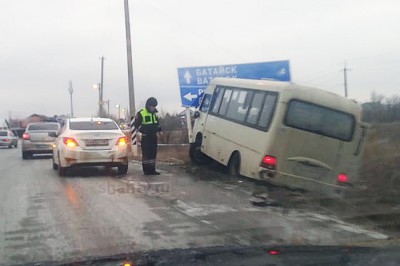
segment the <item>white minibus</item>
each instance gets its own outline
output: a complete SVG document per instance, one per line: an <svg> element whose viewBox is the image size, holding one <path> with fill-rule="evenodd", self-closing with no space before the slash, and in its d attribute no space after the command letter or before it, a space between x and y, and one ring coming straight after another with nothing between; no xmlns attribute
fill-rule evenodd
<svg viewBox="0 0 400 266"><path fill-rule="evenodd" d="M362 107L354 101L324 90L298 85L293 83L265 80L250 80L230 78L214 78L205 91L201 103L195 115L195 122L190 140L190 156L194 162L203 163L210 158L228 167L229 173L267 181L276 185L315 191L332 196L345 196L347 190L354 185L358 178L363 142L366 134L367 124L361 122Z"/></svg>

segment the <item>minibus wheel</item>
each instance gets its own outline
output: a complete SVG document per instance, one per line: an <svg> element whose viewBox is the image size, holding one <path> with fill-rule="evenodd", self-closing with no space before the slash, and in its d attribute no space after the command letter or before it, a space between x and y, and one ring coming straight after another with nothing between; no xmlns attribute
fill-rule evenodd
<svg viewBox="0 0 400 266"><path fill-rule="evenodd" d="M201 142L196 141L196 142L190 144L189 154L192 161L193 162L197 164L205 164L210 162L210 158L204 154L201 150Z"/></svg>
<svg viewBox="0 0 400 266"><path fill-rule="evenodd" d="M228 163L228 174L235 177L239 177L240 175L240 156L239 152L234 152L231 156L231 157Z"/></svg>

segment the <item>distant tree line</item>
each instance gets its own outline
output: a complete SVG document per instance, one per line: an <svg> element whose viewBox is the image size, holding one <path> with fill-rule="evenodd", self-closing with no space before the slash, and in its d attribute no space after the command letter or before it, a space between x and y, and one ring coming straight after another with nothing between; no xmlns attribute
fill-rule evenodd
<svg viewBox="0 0 400 266"><path fill-rule="evenodd" d="M363 120L367 122L374 123L388 123L393 122L400 121L400 96L396 95L389 97L379 94L378 95L374 90L371 94L371 98L370 102L362 104L363 112Z"/></svg>
<svg viewBox="0 0 400 266"><path fill-rule="evenodd" d="M162 127L164 134L163 138L161 139L161 143L176 144L188 143L188 135L186 126L184 121L185 121L183 116L178 114L173 114L165 113L161 111L159 115L160 117L160 126Z"/></svg>

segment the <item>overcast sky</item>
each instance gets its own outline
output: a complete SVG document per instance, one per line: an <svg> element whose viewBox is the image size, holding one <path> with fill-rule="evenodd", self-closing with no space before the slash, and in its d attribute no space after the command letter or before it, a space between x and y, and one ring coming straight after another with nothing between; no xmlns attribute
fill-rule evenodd
<svg viewBox="0 0 400 266"><path fill-rule="evenodd" d="M345 60L351 70L348 74L349 96L362 102L369 100L372 89L387 96L400 93L400 1L396 0L353 0L349 1L333 0L275 0L129 0L130 8L136 104L139 108L150 95L159 99L159 108L171 112L181 111L177 67L249 63L290 59L292 82L318 87L343 95L343 69ZM100 82L100 57L105 55L104 82L104 100L110 99L111 113L117 113L116 103L125 108L129 106L123 0L0 0L0 117L22 118L33 113L48 115L69 114L70 109L68 88L70 79L73 84L74 115L79 116L93 116L97 110L98 93L92 85Z"/></svg>

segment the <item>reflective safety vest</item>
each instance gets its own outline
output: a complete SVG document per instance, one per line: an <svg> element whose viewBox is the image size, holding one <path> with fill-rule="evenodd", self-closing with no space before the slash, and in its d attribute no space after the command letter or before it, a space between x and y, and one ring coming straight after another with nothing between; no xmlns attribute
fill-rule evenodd
<svg viewBox="0 0 400 266"><path fill-rule="evenodd" d="M142 119L142 125L148 125L157 124L158 122L156 115L152 113L148 112L149 111L145 108L143 108L140 112Z"/></svg>

